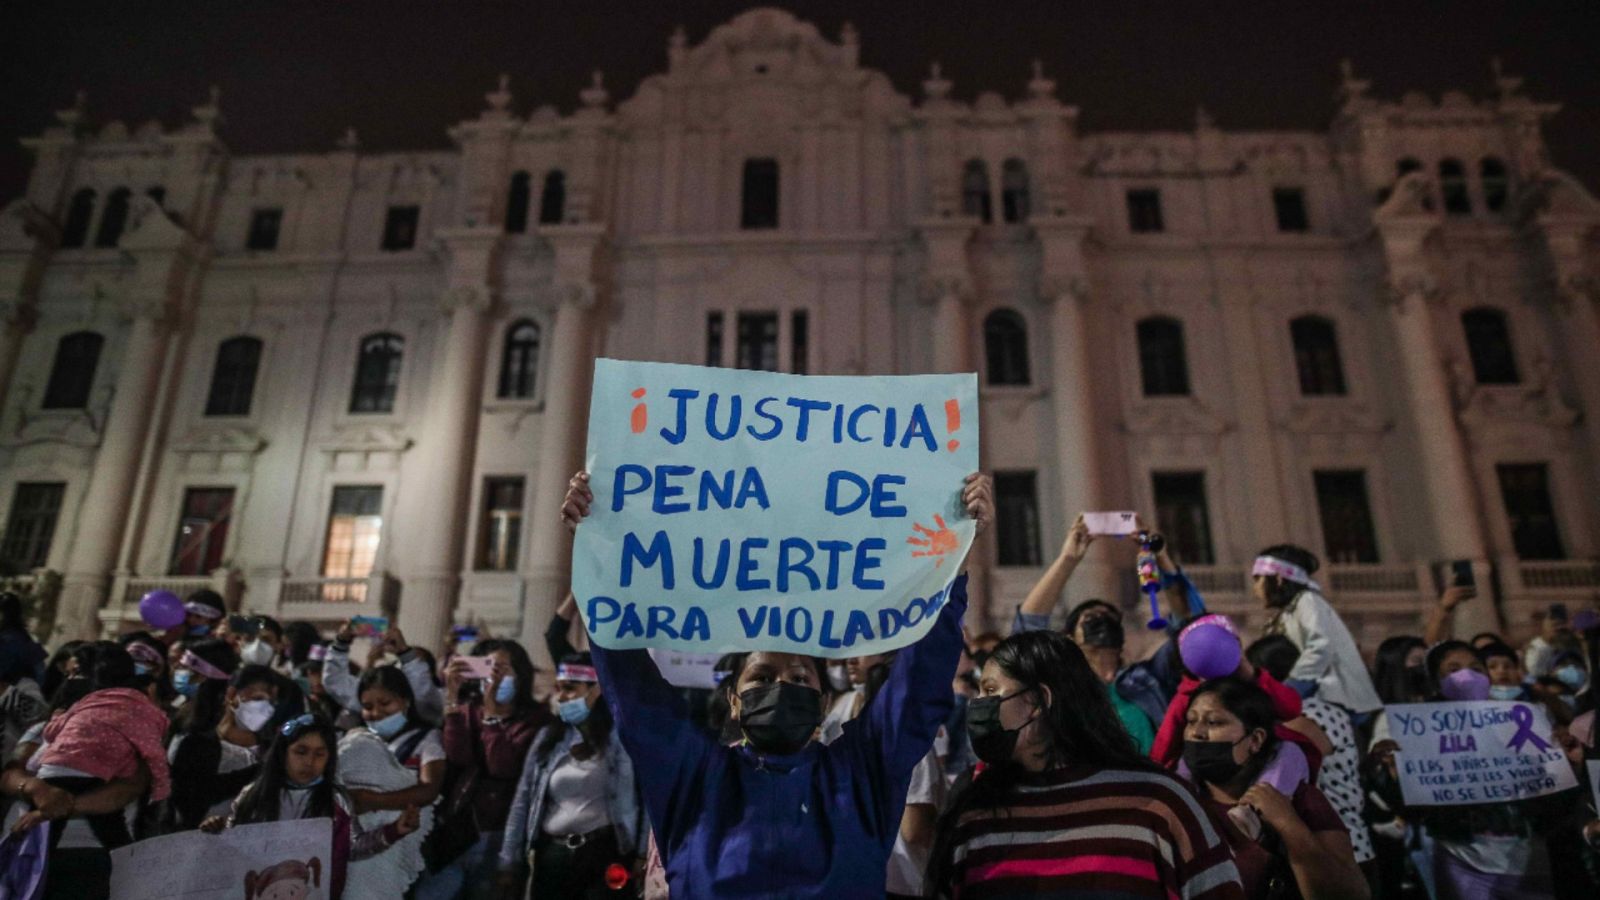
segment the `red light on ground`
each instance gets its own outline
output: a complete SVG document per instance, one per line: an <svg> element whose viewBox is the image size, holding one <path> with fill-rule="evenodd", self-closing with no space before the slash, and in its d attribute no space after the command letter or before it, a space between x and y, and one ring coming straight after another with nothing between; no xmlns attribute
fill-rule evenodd
<svg viewBox="0 0 1600 900"><path fill-rule="evenodd" d="M613 863L607 867L604 874L606 886L611 890L621 890L627 885L630 879L629 869L618 863Z"/></svg>

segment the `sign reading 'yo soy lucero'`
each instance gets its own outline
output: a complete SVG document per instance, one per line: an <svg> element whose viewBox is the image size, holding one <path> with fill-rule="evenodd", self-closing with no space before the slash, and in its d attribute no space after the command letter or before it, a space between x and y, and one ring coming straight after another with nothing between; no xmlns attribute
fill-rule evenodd
<svg viewBox="0 0 1600 900"><path fill-rule="evenodd" d="M1392 738L1400 745L1395 760L1405 803L1424 806L1499 803L1530 798L1574 788L1578 784L1571 765L1552 736L1552 728L1544 710L1536 704L1508 701L1464 701L1421 704L1390 705L1385 709Z"/></svg>
<svg viewBox="0 0 1600 900"><path fill-rule="evenodd" d="M603 359L596 362L586 458L594 501L576 536L572 566L573 589L591 640L609 649L658 648L701 653L767 649L838 658L884 652L911 644L929 630L974 538L975 528L960 502L965 477L978 469L977 382L972 374L893 377L806 376Z"/></svg>

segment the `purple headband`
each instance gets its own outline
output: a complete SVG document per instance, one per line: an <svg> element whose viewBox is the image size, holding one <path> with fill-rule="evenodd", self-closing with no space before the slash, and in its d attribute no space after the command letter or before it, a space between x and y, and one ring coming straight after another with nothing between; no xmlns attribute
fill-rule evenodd
<svg viewBox="0 0 1600 900"><path fill-rule="evenodd" d="M179 662L179 667L191 670L209 679L218 680L227 680L230 676L215 666L190 651L185 651Z"/></svg>
<svg viewBox="0 0 1600 900"><path fill-rule="evenodd" d="M209 620L215 620L223 618L223 612L209 605L197 602L192 601L184 603L184 608L186 612L200 616Z"/></svg>

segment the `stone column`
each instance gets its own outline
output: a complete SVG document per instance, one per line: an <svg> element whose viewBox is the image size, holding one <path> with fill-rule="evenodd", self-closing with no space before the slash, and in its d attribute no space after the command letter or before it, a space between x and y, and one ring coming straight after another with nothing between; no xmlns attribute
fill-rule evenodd
<svg viewBox="0 0 1600 900"><path fill-rule="evenodd" d="M409 640L422 646L433 646L450 624L459 588L464 546L471 514L468 506L481 404L480 400L485 359L486 313L491 301L490 287L480 279L501 237L493 229L487 234L478 232L463 238L475 242L467 251L480 265L471 267L478 282L460 281L447 289L441 301L448 320L441 362L431 377L426 427L420 442L419 477L407 564L408 573L401 596L399 623ZM454 256L460 257L459 236L444 236Z"/></svg>
<svg viewBox="0 0 1600 900"><path fill-rule="evenodd" d="M930 359L932 371L938 373L956 373L973 371L969 332L970 328L968 305L971 289L970 281L963 275L946 274L928 277L924 284L924 297L931 307L930 327L932 351Z"/></svg>
<svg viewBox="0 0 1600 900"><path fill-rule="evenodd" d="M0 300L0 398L8 397L9 385L24 338L31 331L36 318L36 312L33 305L18 296Z"/></svg>
<svg viewBox="0 0 1600 900"><path fill-rule="evenodd" d="M24 337L32 330L37 318L37 294L49 257L59 238L54 222L38 207L25 199L18 199L5 209L0 220L0 398L6 398Z"/></svg>

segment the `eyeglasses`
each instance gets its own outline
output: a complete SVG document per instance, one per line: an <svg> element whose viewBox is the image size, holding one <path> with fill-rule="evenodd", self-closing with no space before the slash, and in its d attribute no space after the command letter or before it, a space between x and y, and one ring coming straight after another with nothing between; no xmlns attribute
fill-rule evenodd
<svg viewBox="0 0 1600 900"><path fill-rule="evenodd" d="M280 729L280 734L286 737L291 736L300 729L315 724L316 720L315 716L311 714L303 714L284 723Z"/></svg>

